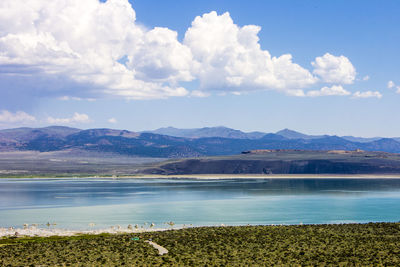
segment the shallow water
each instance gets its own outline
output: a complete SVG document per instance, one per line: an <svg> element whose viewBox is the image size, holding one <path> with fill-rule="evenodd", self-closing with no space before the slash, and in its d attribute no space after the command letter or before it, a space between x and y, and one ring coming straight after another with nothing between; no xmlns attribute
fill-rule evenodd
<svg viewBox="0 0 400 267"><path fill-rule="evenodd" d="M203 225L288 224L370 222L385 221L389 222L400 221L400 179L236 179L214 180L180 179L123 179L119 180L103 179L0 179L0 227L20 227L25 223L43 226L48 222L57 224L51 227L75 229L103 228L118 225L125 227L129 224L142 224L154 222L157 228L168 227L165 222L173 221L178 226L194 224L196 226Z"/></svg>

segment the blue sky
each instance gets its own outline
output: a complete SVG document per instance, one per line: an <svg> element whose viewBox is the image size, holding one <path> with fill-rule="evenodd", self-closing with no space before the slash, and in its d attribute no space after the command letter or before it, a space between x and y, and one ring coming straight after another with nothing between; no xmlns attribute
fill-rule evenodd
<svg viewBox="0 0 400 267"><path fill-rule="evenodd" d="M246 131L274 132L284 128L288 128L311 134L329 134L367 136L400 136L399 110L400 92L399 64L400 22L400 1L196 1L114 0L99 4L98 0L57 2L50 6L43 0L29 6L22 0L6 0L0 4L0 24L0 127L63 125L81 128L108 127L137 131L169 126L187 128L222 125Z"/></svg>

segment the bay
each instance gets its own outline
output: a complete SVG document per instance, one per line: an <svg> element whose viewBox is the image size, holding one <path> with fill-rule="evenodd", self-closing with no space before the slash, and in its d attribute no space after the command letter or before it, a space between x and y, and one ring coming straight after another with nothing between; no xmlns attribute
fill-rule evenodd
<svg viewBox="0 0 400 267"><path fill-rule="evenodd" d="M400 179L279 179L115 179L0 179L0 227L20 227L24 224L36 224L44 226L48 221L57 228L80 229L103 228L118 225L125 227L129 224L148 225L153 222L159 228L167 227L166 222L174 222L176 226L191 225L195 226L230 225L304 224L368 222L391 222L400 221Z"/></svg>

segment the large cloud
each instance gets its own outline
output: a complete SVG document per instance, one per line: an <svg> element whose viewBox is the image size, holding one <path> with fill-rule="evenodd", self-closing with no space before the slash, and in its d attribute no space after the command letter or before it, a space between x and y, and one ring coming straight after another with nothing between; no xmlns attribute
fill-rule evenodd
<svg viewBox="0 0 400 267"><path fill-rule="evenodd" d="M309 71L292 62L292 56L288 54L277 57L272 57L269 52L260 48L258 34L261 29L259 26L251 25L240 27L235 25L228 12L218 16L216 12L213 12L196 17L191 26L187 31L185 35L184 42L191 50L194 58L196 62L194 70L195 75L199 78L202 89L232 89L232 91L262 89L274 89L287 91L305 87L315 83L316 80Z"/></svg>
<svg viewBox="0 0 400 267"><path fill-rule="evenodd" d="M134 52L129 58L128 66L137 72L137 77L147 81L167 81L173 83L180 81L190 81L194 79L191 73L192 57L190 49L180 43L177 39L177 32L164 28L156 27L144 35L143 42L142 44L135 47Z"/></svg>
<svg viewBox="0 0 400 267"><path fill-rule="evenodd" d="M147 29L137 23L135 11L127 0L109 0L104 3L97 0L51 0L1 0L0 5L0 88L6 88L20 95L61 97L65 99L92 99L104 96L113 96L136 99L166 98L172 96L208 96L212 90L223 90L238 94L244 91L263 90L278 90L289 95L304 96L304 89L321 82L340 84L353 83L356 74L352 63L344 56L337 57L329 54L316 58L314 64L314 74L294 62L290 53L276 57L261 48L258 35L261 28L255 25L237 26L227 12L219 16L215 11L195 18L185 35L183 42L178 41L177 32L166 28L159 27ZM181 82L189 82L198 79L200 86L191 93L181 86Z"/></svg>
<svg viewBox="0 0 400 267"><path fill-rule="evenodd" d="M187 95L187 90L163 82L167 81L171 82L176 79L187 80L191 78L187 70L187 61L191 61L190 54L176 39L176 32L164 29L155 29L151 31L147 31L135 23L135 13L127 0L109 0L105 3L101 3L97 0L54 0L50 1L36 0L25 1L19 0L2 0L0 4L0 65L3 76L17 75L24 76L27 86L34 81L43 81L56 79L63 84L69 84L72 89L76 83L82 86L84 90L96 96L103 94L119 95L131 98L156 98ZM119 62L124 57L128 59L127 66ZM151 79L154 73L161 73L157 79ZM48 91L56 89L53 82ZM81 96L81 92L71 92L77 94ZM156 51L153 55L149 51Z"/></svg>

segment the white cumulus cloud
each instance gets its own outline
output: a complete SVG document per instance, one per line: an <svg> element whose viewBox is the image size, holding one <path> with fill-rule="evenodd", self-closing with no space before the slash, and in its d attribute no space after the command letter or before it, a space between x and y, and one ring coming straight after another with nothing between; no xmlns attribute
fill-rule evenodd
<svg viewBox="0 0 400 267"><path fill-rule="evenodd" d="M34 122L36 122L36 118L33 116L22 111L18 111L14 113L7 110L2 110L0 113L0 123L3 124L26 124Z"/></svg>
<svg viewBox="0 0 400 267"><path fill-rule="evenodd" d="M345 90L342 86L338 85L334 85L330 87L324 87L319 90L308 91L306 95L311 97L326 96L346 96L351 94L349 91Z"/></svg>
<svg viewBox="0 0 400 267"><path fill-rule="evenodd" d="M351 84L354 82L356 75L356 70L348 58L342 55L340 56L335 56L327 53L321 57L317 57L314 62L312 62L314 69L313 73L317 75L321 78L323 82L329 83L344 84Z"/></svg>
<svg viewBox="0 0 400 267"><path fill-rule="evenodd" d="M83 123L87 123L91 122L91 121L88 115L83 113L82 114L80 113L75 112L72 117L68 118L57 118L49 117L47 118L47 122L51 124L70 124Z"/></svg>
<svg viewBox="0 0 400 267"><path fill-rule="evenodd" d="M27 1L23 0L1 0L0 5L0 66L2 75L22 75L26 86L33 90L41 90L54 91L57 86L62 90L73 90L77 84L83 88L85 93L97 97L104 94L129 98L161 98L171 96L182 96L188 93L185 89L173 84L177 80L190 80L191 76L189 70L191 56L190 51L176 40L177 32L158 28L148 31L136 23L136 14L127 0L112 0L102 3L97 0L54 0L50 1L38 0ZM55 80L59 81L51 84L52 88L46 88L47 80ZM31 85L41 81L41 86L35 87ZM127 59L126 65L120 62L123 58Z"/></svg>
<svg viewBox="0 0 400 267"><path fill-rule="evenodd" d="M198 78L201 85L201 89L230 89L233 91L243 90L272 89L286 91L305 87L315 83L317 81L310 72L299 65L294 63L290 54L286 54L279 57L272 57L268 51L261 49L258 34L262 27L252 25L248 25L241 27L234 23L229 13L219 15L214 11L195 18L185 35L184 44L189 47L195 60L193 72L194 76Z"/></svg>
<svg viewBox="0 0 400 267"><path fill-rule="evenodd" d="M218 14L214 11L195 18L185 34L183 41L178 41L178 32L164 27L146 28L136 21L136 14L128 0L109 0L100 2L99 0L28 0L1 0L0 5L0 87L15 87L17 93L32 96L52 96L64 100L91 100L101 97L120 97L130 99L153 99L177 96L208 96L211 90L240 93L257 90L276 90L289 95L304 96L304 89L319 83L350 84L355 80L356 70L346 56L334 56L328 53L321 57L317 57L312 64L314 68L313 73L296 63L291 54L273 56L268 51L261 48L258 35L262 27L255 25L240 26L235 24L229 13ZM193 81L197 81L200 87L189 91L181 84Z"/></svg>
<svg viewBox="0 0 400 267"><path fill-rule="evenodd" d="M353 98L378 98L378 99L382 98L382 94L378 91L368 91L362 92L358 91L353 94Z"/></svg>
<svg viewBox="0 0 400 267"><path fill-rule="evenodd" d="M179 81L190 81L194 79L191 73L192 63L192 55L190 49L182 44L177 39L178 33L167 28L157 27L143 35L143 45L139 45L130 56L127 64L131 70L135 70L138 78L147 81L169 82L173 84L177 83Z"/></svg>

